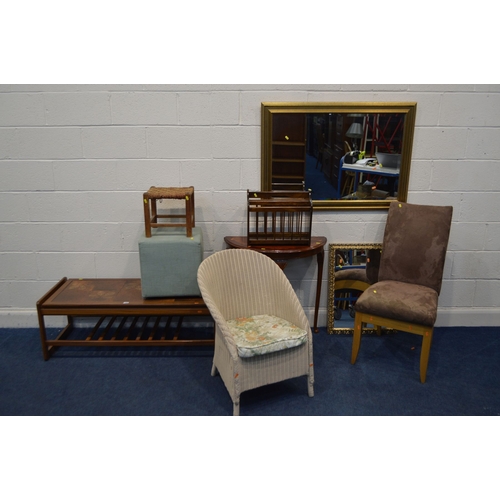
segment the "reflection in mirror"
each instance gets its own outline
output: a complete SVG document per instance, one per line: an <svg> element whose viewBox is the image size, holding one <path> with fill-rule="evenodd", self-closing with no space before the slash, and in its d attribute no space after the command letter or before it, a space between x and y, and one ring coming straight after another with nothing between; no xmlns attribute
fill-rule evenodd
<svg viewBox="0 0 500 500"><path fill-rule="evenodd" d="M354 325L354 306L357 299L370 285L378 281L378 272L382 244L349 244L339 245L329 244L328 300L327 313L327 333L352 333ZM366 330L371 332L374 328L367 324Z"/></svg>
<svg viewBox="0 0 500 500"><path fill-rule="evenodd" d="M408 188L416 104L411 103L262 103L262 190L310 190L315 209L344 208L387 208L391 199L406 201Z"/></svg>

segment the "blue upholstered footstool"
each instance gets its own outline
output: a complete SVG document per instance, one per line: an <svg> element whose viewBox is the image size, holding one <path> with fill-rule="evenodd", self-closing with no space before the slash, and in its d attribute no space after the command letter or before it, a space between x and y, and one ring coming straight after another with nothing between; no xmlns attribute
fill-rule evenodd
<svg viewBox="0 0 500 500"><path fill-rule="evenodd" d="M201 296L197 281L197 270L203 258L203 242L201 228L193 227L192 232L192 237L187 237L185 228L173 229L157 229L152 231L152 237L148 238L144 236L139 239L139 248L142 296L145 298L162 297Z"/></svg>

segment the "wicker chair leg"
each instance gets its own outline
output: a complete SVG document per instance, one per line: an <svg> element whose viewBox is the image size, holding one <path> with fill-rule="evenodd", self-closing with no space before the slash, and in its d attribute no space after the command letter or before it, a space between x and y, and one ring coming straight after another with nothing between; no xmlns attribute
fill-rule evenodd
<svg viewBox="0 0 500 500"><path fill-rule="evenodd" d="M240 404L239 400L234 402L233 403L233 416L239 416L240 414Z"/></svg>
<svg viewBox="0 0 500 500"><path fill-rule="evenodd" d="M308 393L309 397L314 397L314 383L311 376L308 376Z"/></svg>

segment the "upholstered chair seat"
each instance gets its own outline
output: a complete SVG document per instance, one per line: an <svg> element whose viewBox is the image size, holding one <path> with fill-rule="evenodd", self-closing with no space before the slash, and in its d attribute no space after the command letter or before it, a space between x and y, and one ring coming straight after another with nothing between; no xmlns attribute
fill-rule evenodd
<svg viewBox="0 0 500 500"><path fill-rule="evenodd" d="M356 302L356 312L378 316L410 323L415 323L431 327L435 324L438 300L438 295L435 290L427 287L394 281L381 281L369 287Z"/></svg>

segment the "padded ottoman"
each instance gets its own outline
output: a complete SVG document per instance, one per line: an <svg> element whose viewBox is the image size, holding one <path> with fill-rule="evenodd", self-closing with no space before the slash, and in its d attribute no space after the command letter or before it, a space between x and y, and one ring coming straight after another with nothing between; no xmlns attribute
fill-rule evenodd
<svg viewBox="0 0 500 500"><path fill-rule="evenodd" d="M194 227L192 231L192 237L187 237L185 229L157 229L152 231L152 237L148 238L144 236L139 239L139 248L142 296L145 298L162 297L201 296L197 281L197 271L203 257L203 248L202 233L200 228Z"/></svg>

